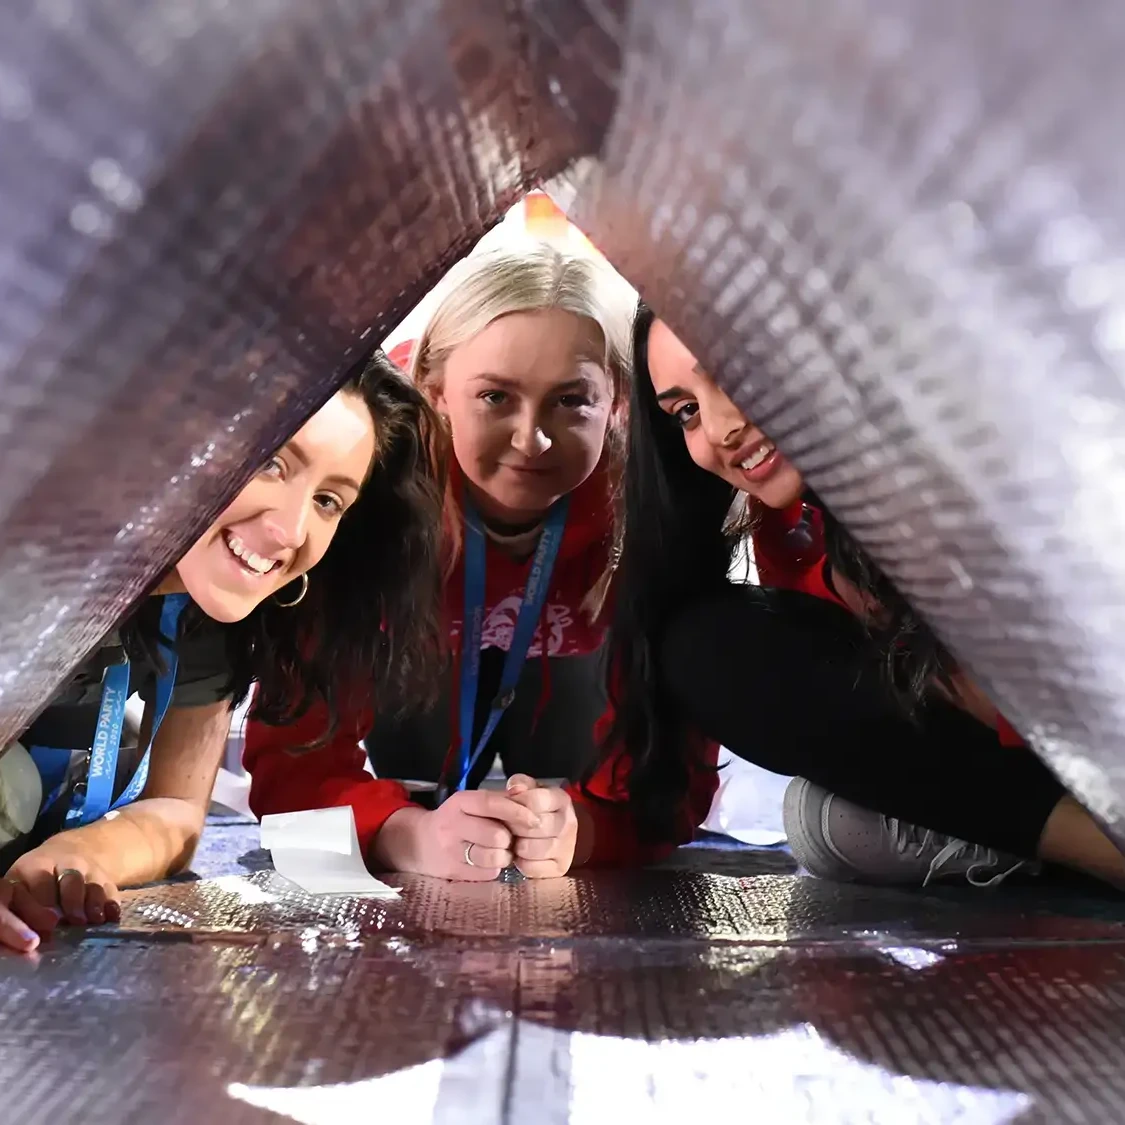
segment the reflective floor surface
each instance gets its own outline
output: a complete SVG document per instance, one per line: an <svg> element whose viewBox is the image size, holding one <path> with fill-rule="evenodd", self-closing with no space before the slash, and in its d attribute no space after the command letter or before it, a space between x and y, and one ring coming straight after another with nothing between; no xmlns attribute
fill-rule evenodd
<svg viewBox="0 0 1125 1125"><path fill-rule="evenodd" d="M24 1125L113 1122L210 1123L592 1123L850 1122L983 1124L1125 1121L1125 903L1080 889L1030 884L981 893L957 889L917 892L838 886L795 875L785 853L688 848L663 867L640 872L589 874L550 883L459 885L399 876L400 902L309 898L272 872L252 825L213 825L196 864L198 877L129 893L120 927L61 933L34 959L0 959L0 1122Z"/></svg>

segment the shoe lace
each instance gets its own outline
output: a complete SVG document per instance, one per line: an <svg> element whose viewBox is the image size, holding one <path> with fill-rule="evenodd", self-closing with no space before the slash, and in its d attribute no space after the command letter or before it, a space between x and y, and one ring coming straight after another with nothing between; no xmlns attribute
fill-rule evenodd
<svg viewBox="0 0 1125 1125"><path fill-rule="evenodd" d="M996 885L1026 864L1019 859L1004 870L996 871L1002 863L997 852L989 848L935 832L927 828L904 822L896 818L883 817L884 826L899 853L905 855L912 853L915 858L921 858L928 849L936 849L923 883L923 887L940 874L943 867L954 861L968 861L964 873L966 879L971 885L982 888ZM996 872L987 878L981 875L991 870Z"/></svg>

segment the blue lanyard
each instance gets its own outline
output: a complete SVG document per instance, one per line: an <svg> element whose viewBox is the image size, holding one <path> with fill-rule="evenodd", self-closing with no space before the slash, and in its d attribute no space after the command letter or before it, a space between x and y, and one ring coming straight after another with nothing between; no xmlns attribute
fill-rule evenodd
<svg viewBox="0 0 1125 1125"><path fill-rule="evenodd" d="M545 602L551 576L565 529L569 499L565 497L554 504L548 515L532 560L516 624L504 663L499 688L480 737L474 748L472 741L479 678L481 642L486 588L486 538L479 516L466 500L464 555L465 572L464 595L464 616L460 676L459 716L460 730L460 778L456 789L464 790L471 774L506 709L514 698L521 671Z"/></svg>
<svg viewBox="0 0 1125 1125"><path fill-rule="evenodd" d="M110 666L105 672L98 717L92 744L84 798L76 794L72 806L66 814L66 827L71 828L95 822L110 811L135 801L144 789L148 776L152 742L171 702L177 670L176 650L160 641L159 648L166 672L157 679L150 738L139 765L118 799L113 801L126 701L129 695L130 666L127 656L124 663ZM47 809L58 798L65 783L71 748L37 747L29 750L50 790L42 808ZM179 618L190 600L187 595L169 595L164 598L160 620L160 633L174 643L178 635Z"/></svg>

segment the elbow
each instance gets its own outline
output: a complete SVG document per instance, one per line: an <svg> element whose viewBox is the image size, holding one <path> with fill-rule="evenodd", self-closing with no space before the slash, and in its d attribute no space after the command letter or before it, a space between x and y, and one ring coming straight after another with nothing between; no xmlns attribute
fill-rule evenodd
<svg viewBox="0 0 1125 1125"><path fill-rule="evenodd" d="M166 877L181 874L188 869L194 858L205 827L207 806L202 806L190 801L177 800L174 805L158 810L163 824L165 867Z"/></svg>
<svg viewBox="0 0 1125 1125"><path fill-rule="evenodd" d="M172 859L168 869L168 876L174 876L182 874L188 870L195 856L202 833L202 827L199 830L186 835L178 854Z"/></svg>

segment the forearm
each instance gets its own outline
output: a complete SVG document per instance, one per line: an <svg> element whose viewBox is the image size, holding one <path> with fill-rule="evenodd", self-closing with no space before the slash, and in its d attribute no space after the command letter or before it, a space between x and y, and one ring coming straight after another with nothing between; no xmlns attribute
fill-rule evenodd
<svg viewBox="0 0 1125 1125"><path fill-rule="evenodd" d="M64 833L67 843L85 853L120 887L136 885L161 879L181 871L190 863L204 826L204 811L199 805L184 799L169 797L145 798L114 812L94 823Z"/></svg>
<svg viewBox="0 0 1125 1125"><path fill-rule="evenodd" d="M419 861L418 836L427 811L416 805L399 808L387 818L373 839L367 857L369 865L376 871L411 871L417 868Z"/></svg>

